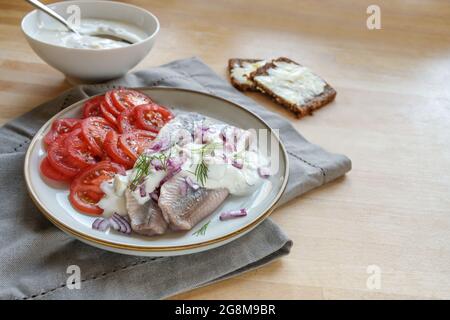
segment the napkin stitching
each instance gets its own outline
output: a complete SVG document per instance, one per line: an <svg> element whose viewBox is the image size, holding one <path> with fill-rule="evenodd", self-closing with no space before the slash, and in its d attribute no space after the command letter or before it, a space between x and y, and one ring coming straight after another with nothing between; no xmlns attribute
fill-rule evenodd
<svg viewBox="0 0 450 320"><path fill-rule="evenodd" d="M186 81L186 76L182 75L173 75L175 76L171 76L160 78L159 80L153 81L150 85L150 86L154 86L158 85L164 81L174 79L185 79Z"/></svg>
<svg viewBox="0 0 450 320"><path fill-rule="evenodd" d="M326 174L325 169L306 160L296 154L292 153L291 151L287 151L288 155L289 154L298 160L299 160L310 166L320 170L325 182L326 176Z"/></svg>
<svg viewBox="0 0 450 320"><path fill-rule="evenodd" d="M114 273L132 268L132 267L144 265L151 262L164 258L165 257L154 257L156 258L151 258L148 260L135 261L129 265L125 265L125 266L113 269L112 270L108 272L104 272L100 274L95 275L88 278L81 279L80 283L84 283L88 281L104 278ZM67 285L68 284L64 283L60 285L51 289L49 289L38 294L34 294L30 296L23 297L22 300L28 300L33 299L47 295L47 294L55 292L55 291L66 287Z"/></svg>

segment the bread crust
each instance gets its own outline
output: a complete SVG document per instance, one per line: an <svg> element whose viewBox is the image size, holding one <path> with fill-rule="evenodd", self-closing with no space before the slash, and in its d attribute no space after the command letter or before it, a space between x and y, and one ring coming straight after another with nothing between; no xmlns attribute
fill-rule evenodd
<svg viewBox="0 0 450 320"><path fill-rule="evenodd" d="M236 88L241 91L257 91L257 90L256 86L250 78L248 79L253 83L251 85L243 83L241 83L235 79L232 75L232 71L236 64L237 65L241 67L242 67L244 63L254 63L264 60L262 59L248 59L234 58L230 58L228 62L228 70L230 78L231 84Z"/></svg>
<svg viewBox="0 0 450 320"><path fill-rule="evenodd" d="M263 93L269 96L278 103L295 114L296 118L301 118L307 115L312 115L312 112L324 106L334 100L337 93L334 88L330 86L327 82L322 93L306 102L305 104L300 105L291 103L282 97L276 94L269 88L265 86L254 77L268 75L268 70L272 68L276 68L275 62L286 62L302 66L300 64L286 57L280 57L267 63L250 74L249 77L255 84L257 89Z"/></svg>

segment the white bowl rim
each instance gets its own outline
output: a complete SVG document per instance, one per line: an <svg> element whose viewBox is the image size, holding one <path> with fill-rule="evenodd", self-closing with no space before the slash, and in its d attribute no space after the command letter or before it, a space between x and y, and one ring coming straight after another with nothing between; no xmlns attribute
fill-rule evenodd
<svg viewBox="0 0 450 320"><path fill-rule="evenodd" d="M144 39L135 43L123 47L113 48L94 49L88 48L78 48L66 47L46 42L39 39L35 37L30 34L25 30L24 25L25 20L29 18L32 14L36 14L40 10L35 9L26 14L23 18L21 22L21 29L24 34L28 37L41 44L64 50L72 50L86 52L93 52L116 51L125 50L129 48L137 46L149 41L155 37L159 33L160 27L160 23L158 19L154 14L147 10L138 6L126 3L115 1L107 1L91 0L87 1L75 0L68 1L63 1L47 4L48 5L58 5L75 3L79 4L88 3L97 3L108 4L112 3L126 7L134 8L148 15L153 18L156 23L156 28L154 32Z"/></svg>

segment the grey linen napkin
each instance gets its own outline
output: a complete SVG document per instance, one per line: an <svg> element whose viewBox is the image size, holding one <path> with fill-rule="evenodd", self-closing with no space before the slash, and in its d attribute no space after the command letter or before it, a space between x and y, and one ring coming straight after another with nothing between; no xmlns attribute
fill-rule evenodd
<svg viewBox="0 0 450 320"><path fill-rule="evenodd" d="M308 142L283 118L263 108L236 90L195 57L173 62L163 66L136 72L116 81L101 85L82 85L69 90L0 128L0 299L160 299L223 279L261 266L289 253L292 243L282 231L268 218L250 233L224 246L208 251L184 256L149 258L123 255L109 252L92 247L72 238L56 228L41 214L27 194L23 173L24 156L30 141L36 132L51 116L80 99L105 91L119 85L134 87L149 86L164 86L186 88L211 93L242 105L262 117L273 128L278 128L290 158L290 176L288 186L280 204L344 175L351 167L351 162L347 157L326 152L321 148ZM66 284L68 276L67 269L70 265L78 265L81 271L81 289L69 289Z"/></svg>

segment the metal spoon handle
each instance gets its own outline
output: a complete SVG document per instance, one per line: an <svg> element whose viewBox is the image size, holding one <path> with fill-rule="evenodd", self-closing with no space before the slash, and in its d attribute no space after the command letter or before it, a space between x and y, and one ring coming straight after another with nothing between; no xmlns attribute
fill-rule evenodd
<svg viewBox="0 0 450 320"><path fill-rule="evenodd" d="M41 10L61 23L67 28L71 31L77 34L78 34L77 30L76 30L61 16L53 10L39 1L37 0L24 0L26 1L32 5L40 10Z"/></svg>

